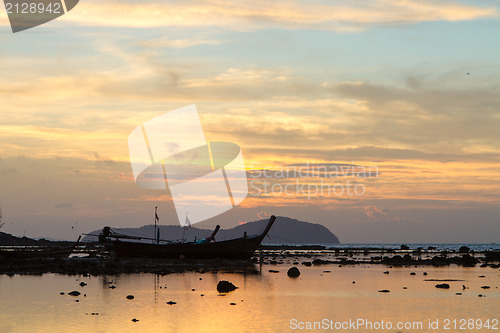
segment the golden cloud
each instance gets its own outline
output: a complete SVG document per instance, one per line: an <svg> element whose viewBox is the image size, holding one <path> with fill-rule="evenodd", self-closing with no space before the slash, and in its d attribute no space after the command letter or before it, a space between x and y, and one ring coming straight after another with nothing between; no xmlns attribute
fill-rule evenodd
<svg viewBox="0 0 500 333"><path fill-rule="evenodd" d="M227 27L238 30L251 30L272 27L280 27L296 29L303 28L342 31L356 31L372 25L401 24L428 21L456 21L498 17L498 9L494 7L486 7L463 4L457 1L442 1L438 2L417 0L400 1L396 0L375 0L361 4L357 2L321 1L299 1L279 2L263 1L237 2L227 0L209 1L164 2L156 1L122 1L114 0L106 1L88 0L79 4L78 8L61 18L65 21L88 26L101 26L147 28L170 26L202 27ZM0 23L4 25L8 24L4 11L0 16Z"/></svg>

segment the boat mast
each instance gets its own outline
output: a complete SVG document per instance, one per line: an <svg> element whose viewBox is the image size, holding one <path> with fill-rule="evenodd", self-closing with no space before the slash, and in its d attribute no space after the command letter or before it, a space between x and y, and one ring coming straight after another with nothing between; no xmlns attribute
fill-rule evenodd
<svg viewBox="0 0 500 333"><path fill-rule="evenodd" d="M154 237L155 243L159 243L157 228L157 222L159 219L157 212L158 206L155 206L155 210L154 229Z"/></svg>

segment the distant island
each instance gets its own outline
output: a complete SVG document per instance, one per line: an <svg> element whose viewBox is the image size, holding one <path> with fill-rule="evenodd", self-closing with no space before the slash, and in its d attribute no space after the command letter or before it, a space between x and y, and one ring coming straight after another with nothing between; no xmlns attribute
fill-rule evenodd
<svg viewBox="0 0 500 333"><path fill-rule="evenodd" d="M61 241L49 240L42 238L38 239L34 239L26 237L17 237L7 233L0 232L0 246L48 246L59 245L57 246L66 245L71 245L75 243L75 241Z"/></svg>
<svg viewBox="0 0 500 333"><path fill-rule="evenodd" d="M287 217L279 216L268 235L262 243L267 245L296 244L336 244L340 243L336 235L324 226L319 224L301 221ZM161 239L174 240L180 240L184 236L186 240L202 239L210 236L213 230L192 227L185 231L183 227L167 225L169 226L159 226ZM264 219L259 221L249 222L230 229L221 229L216 236L216 240L225 240L237 238L243 236L245 232L250 236L260 233L265 226L268 220ZM112 228L117 232L129 235L145 237L154 237L154 225L147 225L136 228ZM95 241L97 237L86 236L81 240L85 242L91 241ZM93 235L98 235L101 230L96 230L89 233Z"/></svg>

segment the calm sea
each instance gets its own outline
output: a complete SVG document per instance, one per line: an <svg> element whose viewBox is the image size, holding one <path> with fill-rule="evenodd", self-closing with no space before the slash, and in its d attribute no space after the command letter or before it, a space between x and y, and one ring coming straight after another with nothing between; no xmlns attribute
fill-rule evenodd
<svg viewBox="0 0 500 333"><path fill-rule="evenodd" d="M426 249L429 247L434 247L440 250L453 250L457 251L461 246L466 246L470 248L470 250L477 251L496 250L500 250L500 243L455 243L451 244L441 243L407 243L406 245L413 250L420 248ZM324 244L320 243L315 245L322 245L328 248L337 248L341 249L346 248L361 248L394 249L399 249L403 243L396 243L392 244L388 243L346 243L336 244L326 243ZM296 244L282 244L285 245L298 245ZM303 245L311 245L309 244L300 244Z"/></svg>

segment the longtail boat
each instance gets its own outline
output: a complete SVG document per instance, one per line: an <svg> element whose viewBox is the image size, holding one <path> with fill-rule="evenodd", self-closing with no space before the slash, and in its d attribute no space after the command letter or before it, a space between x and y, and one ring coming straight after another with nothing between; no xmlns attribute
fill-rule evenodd
<svg viewBox="0 0 500 333"><path fill-rule="evenodd" d="M220 258L243 259L251 258L271 228L276 218L273 214L269 220L264 230L259 235L247 236L246 232L242 237L229 240L216 241L215 237L221 226L217 225L211 236L202 240L189 242L161 240L157 238L151 238L125 235L114 232L109 226L104 227L99 236L99 241L105 244L110 251L117 257L142 258L175 258L198 259ZM124 241L124 239L135 240L152 240L152 243L148 243L133 241Z"/></svg>

